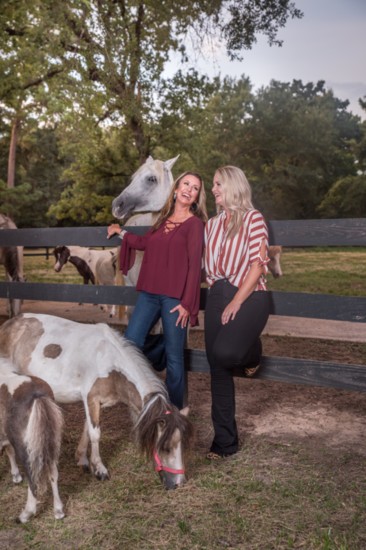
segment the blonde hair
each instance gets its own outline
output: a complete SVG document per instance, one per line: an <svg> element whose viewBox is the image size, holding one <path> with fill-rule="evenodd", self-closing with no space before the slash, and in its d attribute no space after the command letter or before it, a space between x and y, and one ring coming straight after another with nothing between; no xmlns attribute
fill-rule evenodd
<svg viewBox="0 0 366 550"><path fill-rule="evenodd" d="M221 167L216 170L214 180L218 179L221 186L222 192L223 206L218 204L217 209L218 214L225 209L229 210L231 215L228 227L228 237L231 238L235 236L241 227L243 214L254 207L252 203L252 193L250 185L243 171L237 167L228 165Z"/></svg>
<svg viewBox="0 0 366 550"><path fill-rule="evenodd" d="M197 201L191 205L190 209L192 213L206 223L208 218L206 207L206 195L203 181L200 175L194 172L186 171L179 176L175 181L168 198L163 207L155 223L152 227L153 231L157 230L172 214L174 210L175 200L175 192L183 178L189 175L196 177L200 182L200 188Z"/></svg>

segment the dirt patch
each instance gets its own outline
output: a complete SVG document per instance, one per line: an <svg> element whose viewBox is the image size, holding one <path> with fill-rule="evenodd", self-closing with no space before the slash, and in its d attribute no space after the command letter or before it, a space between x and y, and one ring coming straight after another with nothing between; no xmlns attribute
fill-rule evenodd
<svg viewBox="0 0 366 550"><path fill-rule="evenodd" d="M237 420L240 440L244 446L248 436L264 436L268 439L286 444L296 439L315 448L325 446L332 448L353 451L366 456L366 393L345 391L328 388L302 386L262 380L235 379ZM264 354L322 360L332 360L347 364L364 364L366 360L366 345L362 343L350 343L299 338L262 336ZM210 396L209 375L190 373L189 384L190 405L197 415L210 419ZM201 331L190 335L190 346L203 349L204 345ZM199 439L208 447L212 436L211 429L203 429Z"/></svg>

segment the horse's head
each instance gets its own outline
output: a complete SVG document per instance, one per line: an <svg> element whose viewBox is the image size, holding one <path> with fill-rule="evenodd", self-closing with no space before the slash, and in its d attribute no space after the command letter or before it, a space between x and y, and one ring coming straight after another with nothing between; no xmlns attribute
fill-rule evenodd
<svg viewBox="0 0 366 550"><path fill-rule="evenodd" d="M269 246L268 256L270 260L268 264L268 268L272 274L274 278L277 278L282 276L283 274L280 261L282 252L282 246Z"/></svg>
<svg viewBox="0 0 366 550"><path fill-rule="evenodd" d="M64 246L58 246L54 249L53 253L55 257L55 262L54 269L56 273L60 272L63 267L68 260L70 256L70 251L68 247Z"/></svg>
<svg viewBox="0 0 366 550"><path fill-rule="evenodd" d="M168 197L173 183L173 176L171 170L179 155L167 161L154 160L150 155L146 161L133 175L130 184L124 189L120 195L113 200L112 205L112 215L118 219L122 219L132 212L144 212L142 211L156 212L160 211Z"/></svg>
<svg viewBox="0 0 366 550"><path fill-rule="evenodd" d="M192 434L192 426L187 417L188 413L188 407L179 412L176 408L164 412L164 417L159 421L157 442L153 457L155 468L159 475L162 482L166 489L175 489L186 482L184 462L184 451L189 444Z"/></svg>
<svg viewBox="0 0 366 550"><path fill-rule="evenodd" d="M191 440L193 432L193 428L191 423L187 417L188 413L188 407L180 411L160 396L154 399L154 402L143 411L135 427L135 431L140 448L147 456L153 458L155 469L158 473L163 484L166 489L174 489L182 485L186 482L184 459L184 453L187 449Z"/></svg>

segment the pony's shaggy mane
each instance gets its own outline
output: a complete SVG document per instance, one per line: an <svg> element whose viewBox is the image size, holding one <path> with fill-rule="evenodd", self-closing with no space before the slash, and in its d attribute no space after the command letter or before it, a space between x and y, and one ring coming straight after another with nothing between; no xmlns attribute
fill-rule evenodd
<svg viewBox="0 0 366 550"><path fill-rule="evenodd" d="M151 365L142 352L131 342L125 338L116 330L103 323L102 325L109 341L117 347L119 351L117 355L123 361L124 356L127 354L130 363L133 364L133 369L142 371L144 377L152 387L154 393L158 393L167 396L165 385L162 380L158 378ZM119 369L123 372L124 369Z"/></svg>
<svg viewBox="0 0 366 550"><path fill-rule="evenodd" d="M168 401L165 390L164 394L152 394L150 398L144 406L133 428L137 444L141 452L149 458L153 456L154 451L160 452L161 451L170 452L169 445L176 429L180 432L181 439L184 450L189 446L193 435L193 428L192 424L187 417L181 414L177 408ZM157 444L159 428L161 432L161 436Z"/></svg>

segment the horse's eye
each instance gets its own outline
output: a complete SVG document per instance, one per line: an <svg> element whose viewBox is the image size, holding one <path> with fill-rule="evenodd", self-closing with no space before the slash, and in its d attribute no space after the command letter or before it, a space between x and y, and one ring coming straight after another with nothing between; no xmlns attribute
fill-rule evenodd
<svg viewBox="0 0 366 550"><path fill-rule="evenodd" d="M157 177L155 176L149 176L148 178L148 182L151 184L156 184L157 182Z"/></svg>

